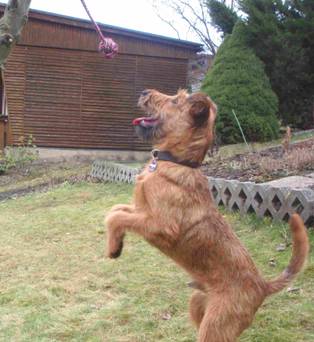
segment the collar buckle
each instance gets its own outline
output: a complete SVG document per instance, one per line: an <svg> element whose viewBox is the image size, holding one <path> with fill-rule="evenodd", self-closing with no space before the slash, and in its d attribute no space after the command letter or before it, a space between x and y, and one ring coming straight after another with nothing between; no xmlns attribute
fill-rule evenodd
<svg viewBox="0 0 314 342"><path fill-rule="evenodd" d="M151 151L152 159L151 163L149 165L149 170L150 172L154 172L157 168L157 166L158 156L160 151L157 149L155 149Z"/></svg>
<svg viewBox="0 0 314 342"><path fill-rule="evenodd" d="M151 152L152 158L156 160L158 160L158 156L160 151L159 149L153 149Z"/></svg>

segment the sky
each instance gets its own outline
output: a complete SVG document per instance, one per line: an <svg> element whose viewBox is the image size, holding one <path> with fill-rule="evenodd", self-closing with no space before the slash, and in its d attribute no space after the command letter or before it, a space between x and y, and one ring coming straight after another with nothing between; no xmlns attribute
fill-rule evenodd
<svg viewBox="0 0 314 342"><path fill-rule="evenodd" d="M174 38L178 38L176 32L167 24L158 17L152 4L152 0L85 0L88 7L95 20L102 23L142 31ZM82 5L80 0L32 0L31 4L31 8L80 18L89 19ZM175 18L172 12L167 10L161 11L166 19L174 21L176 27L180 33L180 38L188 41L200 42L199 38L188 29L180 20ZM6 3L8 1L0 0L2 2ZM191 3L196 0L190 0Z"/></svg>

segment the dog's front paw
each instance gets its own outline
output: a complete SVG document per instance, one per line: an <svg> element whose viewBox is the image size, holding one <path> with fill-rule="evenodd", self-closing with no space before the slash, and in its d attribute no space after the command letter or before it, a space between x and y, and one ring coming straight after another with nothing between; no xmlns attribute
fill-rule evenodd
<svg viewBox="0 0 314 342"><path fill-rule="evenodd" d="M111 213L119 211L126 211L126 212L130 211L130 207L129 205L121 204L116 204L118 205L114 205L110 210L110 214Z"/></svg>
<svg viewBox="0 0 314 342"><path fill-rule="evenodd" d="M123 245L123 241L120 241L120 242L117 249L113 250L109 250L107 256L112 259L116 259L116 258L120 257L121 253L122 253Z"/></svg>

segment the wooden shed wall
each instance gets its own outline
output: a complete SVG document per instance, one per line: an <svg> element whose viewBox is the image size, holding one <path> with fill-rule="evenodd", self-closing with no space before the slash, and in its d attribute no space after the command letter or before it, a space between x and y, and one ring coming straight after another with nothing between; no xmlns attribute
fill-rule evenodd
<svg viewBox="0 0 314 342"><path fill-rule="evenodd" d="M30 46L51 47L69 49L92 51L96 51L99 43L99 38L92 26L87 24L79 26L70 25L70 22L65 21L65 24L58 22L53 22L31 18L24 29L20 44ZM187 59L193 56L195 52L193 49L185 47L179 44L171 43L171 41L165 40L162 43L161 40L146 37L145 39L138 37L134 34L129 33L119 34L116 32L113 33L108 30L104 30L104 35L112 37L119 45L119 54L130 54L150 56L160 57L181 58Z"/></svg>
<svg viewBox="0 0 314 342"><path fill-rule="evenodd" d="M53 47L93 51L97 50L99 39L93 26L88 22L80 20L68 19L61 16L46 15L35 12L30 12L30 17L28 22L24 29L20 44L32 46ZM112 37L119 45L119 52L123 54L130 54L160 57L183 58L187 59L194 56L195 52L199 51L199 44L187 44L174 39L165 39L161 37L125 29L111 28L105 25L101 25L104 35Z"/></svg>
<svg viewBox="0 0 314 342"><path fill-rule="evenodd" d="M104 59L97 51L98 37L89 24L32 13L29 21L25 28L21 39L8 60L5 72L5 82L8 104L11 133L11 143L17 144L21 136L33 135L38 146L63 147L133 149L140 150L148 147L136 138L130 121L137 115L141 115L136 106L137 99L141 91L146 88L155 88L167 93L175 93L179 87L186 87L188 59L196 52L191 48L157 38L139 37L137 33L127 32L119 35L116 30L109 34L119 43L120 49L118 56L111 60Z"/></svg>
<svg viewBox="0 0 314 342"><path fill-rule="evenodd" d="M167 93L175 93L178 88L186 84L187 66L185 60L121 54L111 61L105 60L96 52L48 48L17 46L8 63L5 73L10 121L13 139L13 143L18 143L20 135L27 136L31 134L35 137L37 146L64 147L104 148L135 149L147 149L145 145L136 138L130 121L140 112L136 106L138 95L144 88L156 88Z"/></svg>

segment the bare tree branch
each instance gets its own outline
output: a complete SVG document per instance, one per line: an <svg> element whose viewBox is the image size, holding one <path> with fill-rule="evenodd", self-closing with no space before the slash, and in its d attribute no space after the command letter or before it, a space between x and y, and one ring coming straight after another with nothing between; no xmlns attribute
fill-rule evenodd
<svg viewBox="0 0 314 342"><path fill-rule="evenodd" d="M206 18L206 14L204 14L208 12L209 11L204 11L204 7L203 3L204 2L200 3L200 7L202 15L202 20L201 20L202 22L208 38L210 35L208 27L209 27L210 23Z"/></svg>
<svg viewBox="0 0 314 342"><path fill-rule="evenodd" d="M26 23L30 4L32 0L9 0L7 5L3 16L0 20L0 65L2 68L11 51L11 50L18 40L23 28Z"/></svg>
<svg viewBox="0 0 314 342"><path fill-rule="evenodd" d="M159 18L161 20L172 28L176 33L178 39L181 39L179 31L177 30L173 22L174 21L166 20L160 13L158 7L156 4L155 0L153 3L153 6L156 14Z"/></svg>
<svg viewBox="0 0 314 342"><path fill-rule="evenodd" d="M187 7L193 14L196 18L200 20L201 18L197 12L195 11L194 7L189 4L191 3L185 2L187 1L177 0L178 3L182 5L177 7L180 7L182 9L185 7Z"/></svg>
<svg viewBox="0 0 314 342"><path fill-rule="evenodd" d="M172 28L176 33L178 39L181 39L179 31L177 30L173 23L174 22L168 21L161 16L159 14L158 17Z"/></svg>
<svg viewBox="0 0 314 342"><path fill-rule="evenodd" d="M193 3L187 0L152 0L154 5L155 10L159 18L170 26L174 29L180 38L179 30L175 26L174 20L170 21L164 18L166 17L160 13L159 8L164 7L172 10L176 14L177 14L181 21L185 22L188 28L188 31L193 31L199 38L204 45L206 50L208 50L211 54L215 55L217 46L212 39L210 33L209 26L210 28L210 23L207 17L208 13L204 0L198 0L198 6L193 6Z"/></svg>
<svg viewBox="0 0 314 342"><path fill-rule="evenodd" d="M203 33L203 32L199 27L198 22L201 21L200 17L197 15L195 16L196 18L195 22L192 22L192 21L189 17L185 15L184 11L185 10L178 6L176 9L177 12L181 17L191 28L200 38L207 48L213 55L216 53L216 49L217 47L212 40L209 35ZM195 13L194 9L192 13Z"/></svg>

